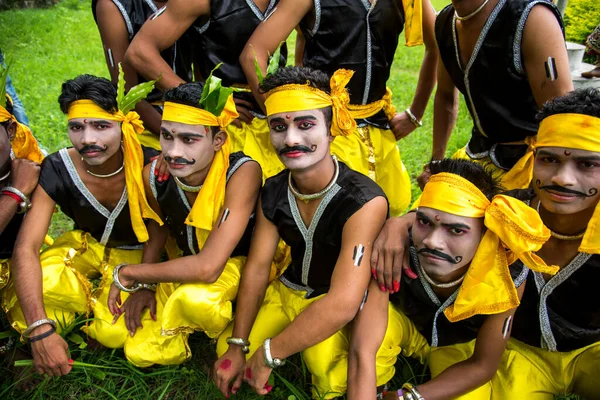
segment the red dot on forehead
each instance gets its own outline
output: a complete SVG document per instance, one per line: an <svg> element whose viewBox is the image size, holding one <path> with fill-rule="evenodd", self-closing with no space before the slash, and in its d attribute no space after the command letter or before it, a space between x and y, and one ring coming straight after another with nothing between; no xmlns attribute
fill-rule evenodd
<svg viewBox="0 0 600 400"><path fill-rule="evenodd" d="M290 119L292 118L291 115L286 115L285 118L289 120Z"/></svg>
<svg viewBox="0 0 600 400"><path fill-rule="evenodd" d="M436 221L440 221L441 217L440 219L439 215L435 215L435 219Z"/></svg>
<svg viewBox="0 0 600 400"><path fill-rule="evenodd" d="M571 154L571 152L567 150L565 150L564 153L565 156L570 156Z"/></svg>

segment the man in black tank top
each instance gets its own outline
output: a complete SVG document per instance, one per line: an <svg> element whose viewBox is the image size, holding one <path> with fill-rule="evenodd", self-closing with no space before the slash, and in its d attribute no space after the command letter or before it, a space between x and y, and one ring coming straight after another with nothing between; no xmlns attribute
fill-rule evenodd
<svg viewBox="0 0 600 400"><path fill-rule="evenodd" d="M255 56L264 73L269 57L294 29L299 28L302 45L297 47L296 57L302 60L301 65L326 72L330 76L341 67L355 72L348 86L350 97L350 110L358 124L354 132L333 142L331 147L332 153L354 170L368 176L381 186L389 199L391 214L395 216L405 211L410 202L410 179L400 157L397 141L418 127L434 85L437 60L433 28L436 13L428 0L406 1L392 0L281 0L273 14L259 26L246 45L240 57L240 61L257 100L262 103L264 99L259 90L254 61ZM426 49L419 81L411 106L404 111L397 112L391 102L393 96L387 85L402 29L406 31L406 45L411 46L425 43Z"/></svg>
<svg viewBox="0 0 600 400"><path fill-rule="evenodd" d="M257 209L257 221L248 260L244 268L234 323L219 338L217 353L220 357L215 366L215 382L225 396L236 392L244 378L260 396L267 393L273 388L266 385L273 368L281 365L286 357L301 351L313 379L313 395L324 394L326 398L340 396L346 389L347 337L345 326L356 314L364 297L370 274L366 265L370 252L370 244L385 220L388 208L384 193L371 179L352 170L330 155L329 143L339 135L353 129L352 119L344 105L345 88L341 85L330 89L329 78L322 72L306 68L283 68L263 82L262 88L267 94L266 106L271 130L271 141L287 169L266 181ZM292 259L284 273L269 285L270 265L280 237L291 247ZM336 81L340 82L348 71L340 71Z"/></svg>
<svg viewBox="0 0 600 400"><path fill-rule="evenodd" d="M535 151L526 155L529 159L521 173L531 179L535 194L530 203L551 231L552 236L537 254L548 263L560 265L560 271L553 277L530 271L522 303L516 313L512 339L508 346L515 363L510 377L514 390L506 397L552 399L554 395L574 393L586 399L600 399L600 304L597 299L597 284L600 275L600 93L595 89L580 89L546 103L538 116L540 124Z"/></svg>
<svg viewBox="0 0 600 400"><path fill-rule="evenodd" d="M158 0L93 0L91 5L93 15L98 27L108 68L112 81L116 84L119 73L119 63L123 62L127 48L144 23L161 9L167 2ZM158 134L160 129L162 93L156 88L142 101L136 106L136 110L140 115L146 128L145 132L139 138L142 145L152 147L159 150ZM171 46L161 51L160 56L183 81L192 81L191 36L187 33ZM131 66L126 64L122 66L124 71L128 89L138 83L144 82L145 78L139 76Z"/></svg>
<svg viewBox="0 0 600 400"><path fill-rule="evenodd" d="M155 177L156 161L144 169L143 177L149 203L165 223L161 226L152 220L148 226L150 238L144 249L142 264L122 266L117 273L119 284L113 283L108 299L109 307L116 320L123 314L131 337L125 344L125 355L135 366L146 367L155 364L179 364L192 356L186 338L195 331L203 331L211 338L216 338L233 319L232 303L237 293L241 269L245 261L253 225L253 213L261 185L260 165L241 153L230 153L229 139L224 129L237 115L231 94L223 110L213 109L206 111L206 103L200 102L205 85L198 83L187 83L166 92L160 142L165 159L168 163L170 175L166 182ZM169 261L160 263L160 256L169 235L175 240L182 258L177 255ZM124 303L119 302L120 289L134 287L136 283L149 284L159 283L154 291L144 288L130 295Z"/></svg>
<svg viewBox="0 0 600 400"><path fill-rule="evenodd" d="M136 263L141 260L141 243L148 240L143 218L158 218L147 203L141 182L143 165L156 153L142 149L136 136L144 127L135 113L119 109L116 87L109 80L88 75L82 75L63 83L59 103L68 120L68 134L73 146L47 156L42 163L39 181L31 200L32 206L25 218L16 241L12 265L13 279L6 288L3 297L3 306L13 327L31 341L33 358L38 372L54 376L64 375L70 371L67 343L55 332L63 326L69 326L75 321L75 314L94 314L94 321L85 327L89 336L107 347L121 347L128 335L124 324L112 325L106 302L109 286L94 287L91 280L98 278L103 282L111 282L111 270L120 262ZM74 222L74 230L65 233L40 254L41 247L56 206ZM128 101L132 108L139 98L128 97Z"/></svg>
<svg viewBox="0 0 600 400"><path fill-rule="evenodd" d="M525 139L536 134L538 125L535 119L536 112L547 100L573 90L560 14L550 0L455 0L440 12L435 22L435 35L441 59L438 70L438 85L435 97L432 160L445 158L446 147L455 122L458 109L458 90L462 93L473 121L472 136L466 147L456 152L453 157L473 159L492 169L496 177L502 177L526 151ZM426 169L418 179L422 187L429 175ZM503 182L507 189L513 189L511 182Z"/></svg>
<svg viewBox="0 0 600 400"><path fill-rule="evenodd" d="M277 4L277 0L170 0L167 5L146 22L127 50L126 61L141 75L148 79L161 78L157 85L162 89L170 89L184 82L160 56L160 51L170 47L189 30L193 38L193 48L194 68L197 80L206 79L218 65L223 64L213 74L223 80L223 86L249 87L247 81L238 60L244 45L258 25L265 20ZM242 151L261 164L264 179L280 171L283 167L272 150L268 137L268 128L265 116L249 91L241 91L234 93L239 119L228 127L233 152ZM279 64L284 67L287 57L285 44L282 49Z"/></svg>

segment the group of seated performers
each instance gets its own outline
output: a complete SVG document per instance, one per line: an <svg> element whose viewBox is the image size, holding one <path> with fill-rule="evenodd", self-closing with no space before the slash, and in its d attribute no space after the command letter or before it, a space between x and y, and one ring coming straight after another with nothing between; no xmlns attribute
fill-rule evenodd
<svg viewBox="0 0 600 400"><path fill-rule="evenodd" d="M127 361L138 367L179 364L192 358L189 336L201 331L217 343L212 379L225 398L247 384L260 396L271 392L270 374L299 352L312 378L313 398L433 400L442 399L553 399L555 395L574 393L586 399L600 399L600 304L593 296L600 269L600 90L572 89L561 16L552 2L544 0L455 0L437 14L428 0L168 0L93 0L92 5L112 80L84 74L64 82L58 100L72 145L44 157L29 128L16 121L10 96L0 86L0 285L3 313L24 342L30 345L36 372L55 378L69 373L73 365L61 333L84 318L83 332L100 347L122 348ZM431 159L416 179L423 192L411 205L411 181L401 161L397 141L418 128L436 82ZM398 113L386 84L403 29L407 46L426 44L425 53L412 104ZM446 147L456 119L459 91L463 94L473 123L471 139L451 158L446 158ZM392 387L398 355L416 358L430 369L430 379ZM73 229L54 239L46 236L57 207L73 222ZM296 28L296 65L286 67L286 37Z"/></svg>

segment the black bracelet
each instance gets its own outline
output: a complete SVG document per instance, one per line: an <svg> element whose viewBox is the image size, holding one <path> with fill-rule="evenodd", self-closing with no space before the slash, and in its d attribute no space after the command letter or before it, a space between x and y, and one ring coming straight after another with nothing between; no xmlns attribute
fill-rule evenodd
<svg viewBox="0 0 600 400"><path fill-rule="evenodd" d="M44 339L50 336L55 333L56 330L55 329L52 325L50 330L46 332L35 336L30 338L28 342L33 343Z"/></svg>

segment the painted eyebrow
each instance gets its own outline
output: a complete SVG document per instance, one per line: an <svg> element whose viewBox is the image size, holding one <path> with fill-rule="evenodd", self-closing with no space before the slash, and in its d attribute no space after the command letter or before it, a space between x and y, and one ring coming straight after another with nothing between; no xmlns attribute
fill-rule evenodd
<svg viewBox="0 0 600 400"><path fill-rule="evenodd" d="M271 124L274 123L280 123L285 122L283 118L279 117L275 117L277 118L272 118L269 123Z"/></svg>
<svg viewBox="0 0 600 400"><path fill-rule="evenodd" d="M92 121L88 121L92 124L112 124L112 122L107 120L96 120Z"/></svg>
<svg viewBox="0 0 600 400"><path fill-rule="evenodd" d="M417 211L416 214L418 218L420 218L424 219L428 221L430 221L432 220L423 213L424 212Z"/></svg>
<svg viewBox="0 0 600 400"><path fill-rule="evenodd" d="M542 156L546 156L559 157L560 155L561 154L551 152L551 151L540 149L537 154L537 155Z"/></svg>
<svg viewBox="0 0 600 400"><path fill-rule="evenodd" d="M580 157L574 157L575 160L580 162L583 161L600 161L600 156L582 156Z"/></svg>
<svg viewBox="0 0 600 400"><path fill-rule="evenodd" d="M441 223L441 225L445 227L456 228L460 228L469 230L472 228L471 227L465 224L459 223ZM417 217L420 218L427 220L428 222L432 222L431 218L427 217L424 213L417 211Z"/></svg>
<svg viewBox="0 0 600 400"><path fill-rule="evenodd" d="M189 138L194 137L200 138L204 137L203 135L198 133L192 132L184 132L174 133L165 128L161 127L160 130L163 134L164 133L174 136L181 137L185 137Z"/></svg>
<svg viewBox="0 0 600 400"><path fill-rule="evenodd" d="M82 126L84 124L80 122L71 121L68 122L68 127Z"/></svg>
<svg viewBox="0 0 600 400"><path fill-rule="evenodd" d="M317 118L311 115L306 115L304 116L299 116L295 118L294 117L294 122L296 122L302 120L312 120L317 121Z"/></svg>

